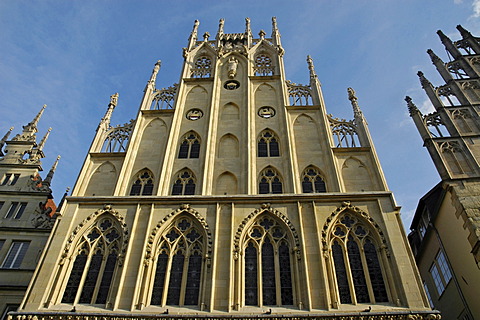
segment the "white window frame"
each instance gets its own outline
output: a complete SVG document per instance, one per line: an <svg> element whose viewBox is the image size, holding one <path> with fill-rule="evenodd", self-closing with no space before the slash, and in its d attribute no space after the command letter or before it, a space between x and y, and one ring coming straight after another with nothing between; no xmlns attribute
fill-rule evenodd
<svg viewBox="0 0 480 320"><path fill-rule="evenodd" d="M435 284L439 298L442 295L453 276L447 262L446 257L443 251L439 250L431 266L429 271Z"/></svg>
<svg viewBox="0 0 480 320"><path fill-rule="evenodd" d="M30 242L31 241L12 241L8 252L4 259L4 260L2 264L2 268L9 269L20 269L20 267L22 263L28 249ZM9 259L12 256L10 255L14 255L13 260L7 266L6 264ZM16 249L15 246L16 244L20 244L19 245ZM22 254L23 251L23 256ZM18 265L17 263L18 260Z"/></svg>

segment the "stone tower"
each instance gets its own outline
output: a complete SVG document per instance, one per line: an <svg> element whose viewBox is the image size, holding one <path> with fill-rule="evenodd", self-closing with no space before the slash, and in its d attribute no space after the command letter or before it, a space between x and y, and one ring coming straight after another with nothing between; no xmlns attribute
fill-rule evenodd
<svg viewBox="0 0 480 320"><path fill-rule="evenodd" d="M434 307L440 310L446 319L480 319L480 308L478 301L480 282L480 184L480 119L479 115L480 91L480 38L476 37L460 26L456 26L462 36L461 40L454 42L440 31L437 32L449 55L449 61L445 63L431 50L426 51L445 83L437 88L428 81L422 72L418 73L421 84L435 109L433 113L423 115L413 103L411 98L406 98L410 114L414 121L440 175L442 181L421 199L411 226L412 232L409 239L423 279Z"/></svg>
<svg viewBox="0 0 480 320"><path fill-rule="evenodd" d="M17 310L21 302L39 259L40 254L46 243L54 222L54 214L56 210L50 187L58 159L53 165L46 178L42 180L39 174L42 169L41 159L45 157L43 149L49 135L51 127L47 132L39 144L36 139L37 125L45 108L45 105L32 121L23 127L23 131L9 140L10 134L13 130L13 126L0 141L0 298L0 319L6 319L6 312Z"/></svg>
<svg viewBox="0 0 480 320"><path fill-rule="evenodd" d="M366 311L376 319L388 312L392 319L434 319L438 316L431 312L400 221L399 210L387 186L362 112L353 89L348 89L348 97L353 107L354 120L337 119L327 113L312 58L307 58L309 81L306 86L286 80L283 62L284 53L276 21L273 17L271 37L262 30L254 37L247 18L244 33L225 33L223 18L213 41L207 32L198 40L199 21L195 21L187 46L183 51L184 62L179 83L159 90L156 85L161 65L157 61L145 88L136 119L122 126L111 127L110 118L118 103L118 94L112 95L76 184L62 211L46 254L42 258L19 314L36 314L39 319L75 310L77 319L101 312L103 317L173 314L206 317L236 316L245 318L268 314L291 316L348 314L357 319Z"/></svg>

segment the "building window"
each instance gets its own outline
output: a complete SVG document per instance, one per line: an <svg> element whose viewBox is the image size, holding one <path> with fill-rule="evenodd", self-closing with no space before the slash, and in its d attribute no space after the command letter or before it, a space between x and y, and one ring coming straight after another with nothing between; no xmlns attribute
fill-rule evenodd
<svg viewBox="0 0 480 320"><path fill-rule="evenodd" d="M274 73L274 67L272 61L272 60L268 55L264 54L258 54L255 59L254 72L255 76L272 76Z"/></svg>
<svg viewBox="0 0 480 320"><path fill-rule="evenodd" d="M451 279L452 275L445 256L442 250L440 250L437 255L430 269L431 274L433 279L439 296L444 292L445 288Z"/></svg>
<svg viewBox="0 0 480 320"><path fill-rule="evenodd" d="M431 308L433 309L434 307L433 301L430 294L427 284L424 282L423 281L423 286L429 302Z"/></svg>
<svg viewBox="0 0 480 320"><path fill-rule="evenodd" d="M24 212L27 205L27 203L23 202L22 203L16 202L12 202L4 218L9 218L20 219L22 216Z"/></svg>
<svg viewBox="0 0 480 320"><path fill-rule="evenodd" d="M154 188L153 180L153 176L150 170L146 169L144 169L138 174L136 179L131 187L130 196L135 196L142 195L144 196L153 194L153 186Z"/></svg>
<svg viewBox="0 0 480 320"><path fill-rule="evenodd" d="M4 261L3 260L2 268L13 269L19 269L29 246L30 241L12 241L12 243L6 257Z"/></svg>
<svg viewBox="0 0 480 320"><path fill-rule="evenodd" d="M326 192L326 186L324 181L318 169L317 169L313 167L309 167L305 169L303 173L302 188L303 193L322 193Z"/></svg>
<svg viewBox="0 0 480 320"><path fill-rule="evenodd" d="M17 182L20 176L20 174L5 174L5 176L1 184L2 186L7 185L15 185Z"/></svg>
<svg viewBox="0 0 480 320"><path fill-rule="evenodd" d="M17 311L20 305L18 304L7 304L1 316L0 320L7 320L8 318L8 314L9 312L13 312Z"/></svg>
<svg viewBox="0 0 480 320"><path fill-rule="evenodd" d="M200 146L200 140L198 136L198 135L193 132L189 132L191 133L188 133L183 137L182 142L180 146L178 158L199 158Z"/></svg>
<svg viewBox="0 0 480 320"><path fill-rule="evenodd" d="M283 189L281 180L277 172L272 168L268 167L262 171L260 178L259 185L259 194L279 194L283 193Z"/></svg>
<svg viewBox="0 0 480 320"><path fill-rule="evenodd" d="M185 216L181 216L174 221L161 237L159 242L156 262L155 277L151 299L151 305L177 305L181 306L186 305L199 305L200 290L204 257L205 237L203 228L195 221L189 217Z"/></svg>
<svg viewBox="0 0 480 320"><path fill-rule="evenodd" d="M262 306L265 305L293 305L292 257L291 255L292 249L288 235L284 226L274 219L266 215L261 215L249 229L246 234L244 253L245 265L244 281L245 287L245 304Z"/></svg>
<svg viewBox="0 0 480 320"><path fill-rule="evenodd" d="M193 195L195 194L195 190L196 180L193 174L190 170L186 169L185 169L181 171L181 172L177 174L172 190L172 195Z"/></svg>
<svg viewBox="0 0 480 320"><path fill-rule="evenodd" d="M62 299L62 303L71 303L75 304L79 303L90 304L106 304L122 244L122 233L121 229L110 215L99 219L82 237L75 250L76 255L68 280Z"/></svg>
<svg viewBox="0 0 480 320"><path fill-rule="evenodd" d="M206 78L211 77L212 68L211 63L211 59L205 56L202 56L196 59L194 66L191 69L191 77L194 78Z"/></svg>
<svg viewBox="0 0 480 320"><path fill-rule="evenodd" d="M334 226L331 236L331 250L333 266L335 275L340 303L345 304L388 302L388 296L384 280L382 268L378 254L378 247L369 229L355 217L350 214L344 214L337 222Z"/></svg>
<svg viewBox="0 0 480 320"><path fill-rule="evenodd" d="M278 157L279 155L279 148L278 137L270 130L264 130L260 135L260 137L258 141L258 157Z"/></svg>

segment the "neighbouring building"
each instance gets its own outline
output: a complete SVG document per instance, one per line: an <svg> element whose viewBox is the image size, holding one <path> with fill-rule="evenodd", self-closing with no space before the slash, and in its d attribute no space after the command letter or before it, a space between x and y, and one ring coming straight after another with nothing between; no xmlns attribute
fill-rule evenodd
<svg viewBox="0 0 480 320"><path fill-rule="evenodd" d="M254 38L247 18L244 33L224 33L223 18L213 41L207 32L198 40L199 21L195 23L183 55L185 59L179 84L157 90L160 61L155 64L135 119L122 126L110 126L111 115L118 103L118 94L112 95L105 115L101 120L94 139L71 196L67 199L18 313L11 314L14 319L34 318L39 319L114 319L170 317L177 315L187 319L217 317L257 318L281 316L285 318L350 319L440 319L439 314L430 309L392 194L388 189L366 122L353 89L348 88L348 97L353 108L353 120L338 119L327 113L312 59L308 57L309 82L306 86L286 80L279 29L274 17L271 38L263 30Z"/></svg>
<svg viewBox="0 0 480 320"><path fill-rule="evenodd" d="M50 128L38 145L36 139L37 125L44 110L45 105L34 119L24 127L21 133L8 140L13 129L12 127L0 141L0 299L0 319L6 319L7 312L14 311L19 307L38 262L42 251L46 243L54 223L56 208L50 187L58 159L54 163L46 178L42 180L39 174L42 169L41 159L46 157L42 151L49 134Z"/></svg>
<svg viewBox="0 0 480 320"><path fill-rule="evenodd" d="M422 115L409 97L406 98L410 114L413 119L441 177L442 181L421 198L412 223L409 239L414 254L432 306L441 311L444 318L467 320L480 319L480 211L480 80L480 38L475 37L459 25L457 27L462 36L461 40L453 42L439 30L438 34L447 51L449 60L446 64L431 50L427 51L445 84L435 88L420 71L418 75L422 86L435 109L433 113Z"/></svg>

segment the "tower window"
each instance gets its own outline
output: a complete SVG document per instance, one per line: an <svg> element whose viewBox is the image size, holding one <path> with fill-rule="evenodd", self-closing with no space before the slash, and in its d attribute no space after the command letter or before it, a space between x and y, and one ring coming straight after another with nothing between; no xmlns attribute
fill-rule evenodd
<svg viewBox="0 0 480 320"><path fill-rule="evenodd" d="M7 185L15 185L17 182L20 176L20 174L5 174L5 176L1 184L2 186Z"/></svg>
<svg viewBox="0 0 480 320"><path fill-rule="evenodd" d="M4 218L9 218L20 219L22 216L26 208L27 204L26 202L20 202L22 203L16 202L12 202Z"/></svg>
<svg viewBox="0 0 480 320"><path fill-rule="evenodd" d="M259 217L247 233L245 251L245 305L293 305L293 289L291 259L291 247L285 227L272 218L265 215ZM258 278L259 271L261 271L261 279Z"/></svg>
<svg viewBox="0 0 480 320"><path fill-rule="evenodd" d="M259 54L255 59L255 63L254 70L255 76L270 76L274 75L274 67L271 59L268 55L264 54Z"/></svg>
<svg viewBox="0 0 480 320"><path fill-rule="evenodd" d="M350 214L345 214L339 218L333 228L331 238L331 245L332 259L339 298L341 303L346 304L388 302L388 297L381 265L378 255L378 248L373 238L369 229L359 220L354 216Z"/></svg>
<svg viewBox="0 0 480 320"><path fill-rule="evenodd" d="M194 65L191 70L191 77L194 78L206 78L211 77L211 59L205 56L201 56L203 57L200 57L196 60Z"/></svg>
<svg viewBox="0 0 480 320"><path fill-rule="evenodd" d="M140 195L144 196L153 194L153 186L154 188L153 180L153 176L151 172L149 170L145 169L146 170L142 170L138 175L131 188L130 195L131 196L136 196Z"/></svg>
<svg viewBox="0 0 480 320"><path fill-rule="evenodd" d="M180 172L176 177L172 190L172 195L194 195L195 193L195 187L196 183L195 178L193 174L190 170L186 169Z"/></svg>
<svg viewBox="0 0 480 320"><path fill-rule="evenodd" d="M264 130L260 135L260 137L258 143L258 157L278 157L279 155L279 148L278 137L270 130Z"/></svg>
<svg viewBox="0 0 480 320"><path fill-rule="evenodd" d="M28 249L29 245L30 242L26 241L12 241L12 243L6 257L4 261L3 260L2 268L13 269L19 269L23 260L24 257Z"/></svg>
<svg viewBox="0 0 480 320"><path fill-rule="evenodd" d="M198 135L193 132L190 132L185 135L182 140L179 151L178 158L182 159L183 158L199 158L200 148L200 140L198 136Z"/></svg>
<svg viewBox="0 0 480 320"><path fill-rule="evenodd" d="M447 285L450 281L452 277L452 274L449 267L444 253L440 250L437 255L430 269L431 274L433 279L439 296L443 293Z"/></svg>
<svg viewBox="0 0 480 320"><path fill-rule="evenodd" d="M317 169L313 167L309 167L305 169L303 173L302 188L303 193L321 193L326 192L326 186L324 181L322 177Z"/></svg>
<svg viewBox="0 0 480 320"><path fill-rule="evenodd" d="M279 194L283 193L282 183L280 178L275 170L271 168L265 168L261 174L259 184L259 194Z"/></svg>
<svg viewBox="0 0 480 320"><path fill-rule="evenodd" d="M168 228L161 238L158 246L159 250L157 254L155 276L151 301L152 305L199 305L200 288L204 257L205 238L203 229L195 221L186 216L177 218L170 228Z"/></svg>

